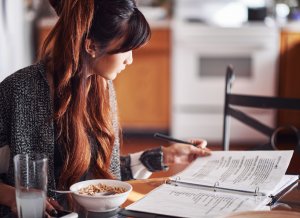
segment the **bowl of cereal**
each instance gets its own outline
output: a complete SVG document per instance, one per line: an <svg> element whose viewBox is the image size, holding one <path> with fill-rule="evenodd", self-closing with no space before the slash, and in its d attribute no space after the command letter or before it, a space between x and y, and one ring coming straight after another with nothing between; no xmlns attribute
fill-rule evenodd
<svg viewBox="0 0 300 218"><path fill-rule="evenodd" d="M95 212L105 212L112 211L116 209L125 202L128 196L132 189L132 186L128 183L121 181L117 180L101 179L97 179L93 180L88 180L76 183L71 186L69 190L73 192L72 194L73 198L77 201L77 203L83 207L88 211Z"/></svg>

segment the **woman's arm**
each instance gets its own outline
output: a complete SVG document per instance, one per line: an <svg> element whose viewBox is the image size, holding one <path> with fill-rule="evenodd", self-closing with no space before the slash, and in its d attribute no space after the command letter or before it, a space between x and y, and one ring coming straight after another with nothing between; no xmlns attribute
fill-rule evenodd
<svg viewBox="0 0 300 218"><path fill-rule="evenodd" d="M205 140L198 139L192 140L193 144L197 144L197 146L190 145L178 143L173 144L167 147L163 146L153 149L142 152L136 153L126 156L121 157L121 174L122 180L139 179L143 179L147 178L154 172L163 170L167 170L169 164L177 164L190 163L195 159L200 156L206 156L211 154L211 150L206 148L207 143Z"/></svg>
<svg viewBox="0 0 300 218"><path fill-rule="evenodd" d="M10 209L13 213L17 214L16 197L15 192L15 188L6 184L0 182L0 196L2 196L0 199L0 205L4 205L10 208ZM63 209L55 200L51 198L47 198L46 201L46 213L49 214L57 214L56 209L60 209L61 210Z"/></svg>
<svg viewBox="0 0 300 218"><path fill-rule="evenodd" d="M152 149L141 152L131 154L127 156L122 156L121 159L121 174L122 180L139 179L145 179L149 177L153 173L151 172L155 172L168 169L168 167L164 165L163 160L163 153L161 147L160 147Z"/></svg>
<svg viewBox="0 0 300 218"><path fill-rule="evenodd" d="M9 121L8 116L7 117L8 112L7 108L8 102L6 99L6 95L2 94L5 87L0 86L0 106L1 104L0 111L0 155L1 159L0 164L0 175L5 174L7 173L9 161L10 154L10 150L8 144L8 138L9 140L8 134L9 130L8 125ZM15 188L6 184L2 182L0 177L0 205L4 205L8 207L15 213L17 213L16 202L15 192Z"/></svg>

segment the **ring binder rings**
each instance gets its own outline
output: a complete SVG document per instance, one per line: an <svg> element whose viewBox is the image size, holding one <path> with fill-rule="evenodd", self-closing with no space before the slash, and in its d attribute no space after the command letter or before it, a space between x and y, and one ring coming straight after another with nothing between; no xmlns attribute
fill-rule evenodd
<svg viewBox="0 0 300 218"><path fill-rule="evenodd" d="M258 186L255 188L254 195L255 196L259 196L260 195L259 191L259 187Z"/></svg>
<svg viewBox="0 0 300 218"><path fill-rule="evenodd" d="M254 194L255 200L256 202L260 202L262 197L265 196L264 194L259 192L259 188L258 185L255 189ZM269 195L270 201L268 202L272 201L271 195L270 197Z"/></svg>
<svg viewBox="0 0 300 218"><path fill-rule="evenodd" d="M216 192L219 185L219 184L218 180L217 183L216 181L213 188L214 192Z"/></svg>
<svg viewBox="0 0 300 218"><path fill-rule="evenodd" d="M293 151L284 151L214 151L211 156L198 158L184 170L180 173L170 178L169 182L160 186L152 191L140 200L125 208L129 210L152 213L178 217L191 217L223 215L230 212L248 210L256 210L263 206L267 205L271 200L270 195L274 195L282 190L292 183L298 180L298 176L284 175L292 156Z"/></svg>
<svg viewBox="0 0 300 218"><path fill-rule="evenodd" d="M175 186L178 186L178 181L180 181L180 177L178 176L177 176L173 178L172 182L173 182Z"/></svg>
<svg viewBox="0 0 300 218"><path fill-rule="evenodd" d="M168 178L164 180L164 184L169 184L170 180L170 178L169 180Z"/></svg>

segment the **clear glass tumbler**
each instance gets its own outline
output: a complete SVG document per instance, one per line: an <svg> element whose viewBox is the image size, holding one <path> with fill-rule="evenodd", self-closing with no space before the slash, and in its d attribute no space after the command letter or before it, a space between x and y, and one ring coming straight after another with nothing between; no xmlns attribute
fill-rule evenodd
<svg viewBox="0 0 300 218"><path fill-rule="evenodd" d="M18 213L18 218L43 218L45 215L45 206L47 191L47 185L48 161L47 157L43 154L19 154L14 157L15 180L16 198Z"/></svg>

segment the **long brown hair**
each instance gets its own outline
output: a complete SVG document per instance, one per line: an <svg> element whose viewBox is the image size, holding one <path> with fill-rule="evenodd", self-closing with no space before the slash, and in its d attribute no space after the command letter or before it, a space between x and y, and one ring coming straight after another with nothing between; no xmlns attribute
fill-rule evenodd
<svg viewBox="0 0 300 218"><path fill-rule="evenodd" d="M109 171L111 155L115 137L112 124L112 115L110 109L109 96L105 79L98 75L87 76L90 70L89 65L89 56L84 48L85 39L91 39L98 43L104 55L128 51L138 48L147 42L150 37L150 28L144 17L136 7L134 0L49 0L59 15L58 21L46 39L42 48L40 58L47 61L48 69L53 77L54 97L54 117L58 145L62 147L64 164L59 181L59 187L66 188L78 181L89 169L92 164L91 171L96 178L113 178ZM122 45L112 51L106 51L109 43L117 39L122 39ZM91 137L95 140L97 145L96 157L92 157Z"/></svg>

